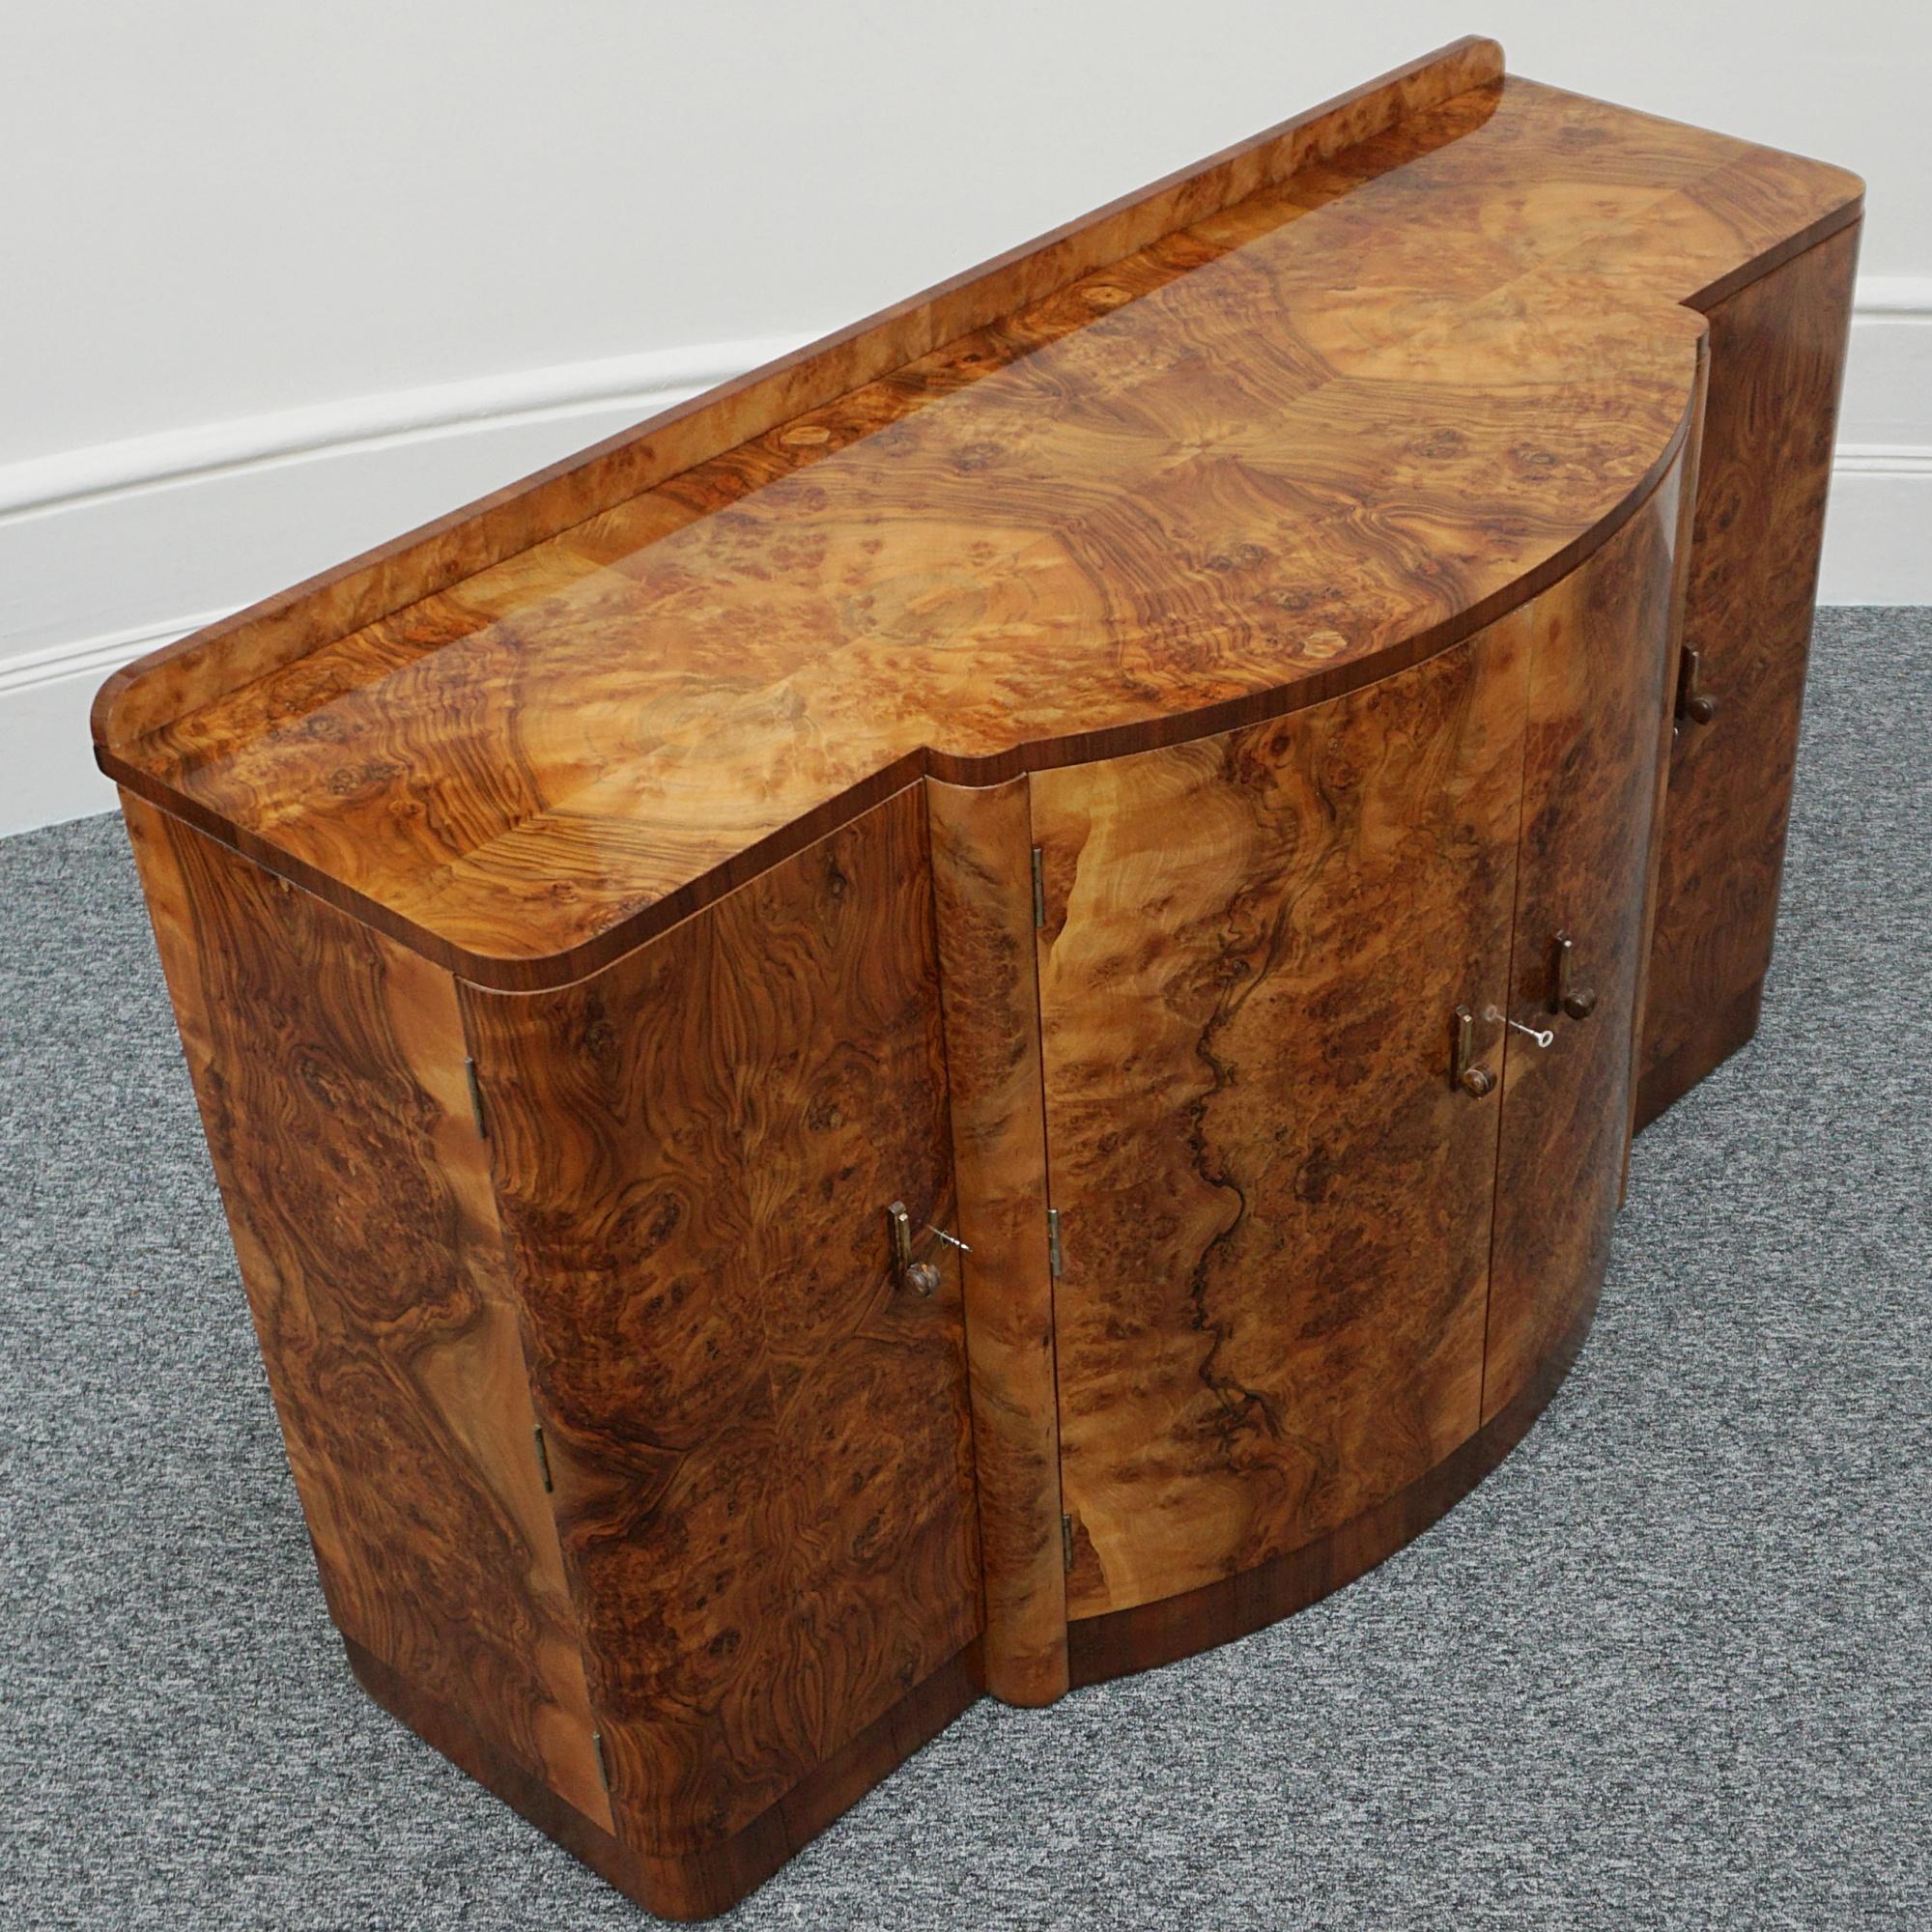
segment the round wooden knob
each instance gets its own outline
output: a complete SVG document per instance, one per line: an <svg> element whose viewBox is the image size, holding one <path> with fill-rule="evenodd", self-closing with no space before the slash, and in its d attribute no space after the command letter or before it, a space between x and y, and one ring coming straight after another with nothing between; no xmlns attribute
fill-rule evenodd
<svg viewBox="0 0 1932 1932"><path fill-rule="evenodd" d="M1463 1070L1460 1077L1460 1082L1464 1091L1474 1096L1481 1097L1492 1092L1495 1085L1495 1074L1485 1065L1473 1065Z"/></svg>
<svg viewBox="0 0 1932 1932"><path fill-rule="evenodd" d="M1571 1017L1578 1021L1587 1019L1596 1008L1599 999L1595 990L1586 989L1566 995L1562 1003L1563 1010Z"/></svg>
<svg viewBox="0 0 1932 1932"><path fill-rule="evenodd" d="M1710 724L1716 715L1719 707L1716 697L1706 693L1697 693L1689 697L1685 706L1686 713L1693 722L1701 725Z"/></svg>

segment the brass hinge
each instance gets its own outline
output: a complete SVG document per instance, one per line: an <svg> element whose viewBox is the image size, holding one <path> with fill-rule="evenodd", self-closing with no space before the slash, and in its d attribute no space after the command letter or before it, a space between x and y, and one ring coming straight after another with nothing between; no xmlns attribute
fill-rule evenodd
<svg viewBox="0 0 1932 1932"><path fill-rule="evenodd" d="M1063 1254L1059 1209L1049 1208L1047 1212L1047 1224L1050 1270L1054 1279L1061 1278L1063 1271Z"/></svg>
<svg viewBox="0 0 1932 1932"><path fill-rule="evenodd" d="M536 1456L542 1477L544 1490L548 1492L554 1492L554 1482L544 1431L540 1423L532 1429Z"/></svg>
<svg viewBox="0 0 1932 1932"><path fill-rule="evenodd" d="M465 1064L467 1082L476 1129L480 1137L487 1138L488 1132L477 1067L473 1058L466 1056Z"/></svg>
<svg viewBox="0 0 1932 1932"><path fill-rule="evenodd" d="M1063 1514L1061 1520L1063 1547L1064 1570L1070 1574L1074 1561L1074 1543L1072 1520L1070 1514Z"/></svg>
<svg viewBox="0 0 1932 1932"><path fill-rule="evenodd" d="M593 1730L592 1739L601 1782L608 1796L611 1789L610 1774L603 1736L600 1730Z"/></svg>
<svg viewBox="0 0 1932 1932"><path fill-rule="evenodd" d="M1035 846L1031 854L1032 883L1035 920L1037 929L1043 929L1046 924L1045 896L1042 848Z"/></svg>

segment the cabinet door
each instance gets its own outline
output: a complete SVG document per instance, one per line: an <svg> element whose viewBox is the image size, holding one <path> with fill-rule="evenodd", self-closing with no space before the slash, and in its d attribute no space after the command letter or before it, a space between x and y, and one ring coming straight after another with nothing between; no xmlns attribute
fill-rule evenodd
<svg viewBox="0 0 1932 1932"><path fill-rule="evenodd" d="M1639 1122L1655 1117L1752 1036L1762 984L1771 958L1859 241L1855 225L1732 294L1710 310L1710 374L1696 491L1695 539L1690 562L1683 642L1697 653L1697 704L1673 744L1645 1009Z"/></svg>
<svg viewBox="0 0 1932 1932"><path fill-rule="evenodd" d="M466 996L504 1222L523 1299L562 1536L621 1839L679 1870L684 1900L728 1896L730 1873L761 1873L977 1695L980 1590L957 1269L924 1237L940 1283L926 1297L897 1284L884 1208L902 1199L920 1231L946 1214L951 1167L923 798L913 786L599 974L554 993Z"/></svg>
<svg viewBox="0 0 1932 1932"><path fill-rule="evenodd" d="M1279 720L1187 745L1035 776L1032 824L1041 856L1045 917L1038 952L1049 1168L1064 1262L1056 1300L1064 1494L1073 1536L1068 1615L1081 1619L1160 1599L1248 1569L1342 1525L1429 1470L1478 1427L1498 1103L1449 1079L1450 1014L1501 1002L1506 988L1521 773L1524 658L1520 613L1410 671Z"/></svg>
<svg viewBox="0 0 1932 1932"><path fill-rule="evenodd" d="M557 1537L532 1448L527 1376L494 1215L490 1175L467 1094L458 988L445 972L131 793L121 796L261 1350L327 1600L361 1674L374 1666L425 1703L458 1713L493 1759L548 1787L601 1828L611 1819L595 1758L592 1719Z"/></svg>
<svg viewBox="0 0 1932 1932"><path fill-rule="evenodd" d="M1548 1047L1512 1029L1504 1048L1503 1119L1484 1400L1485 1421L1531 1383L1551 1384L1572 1359L1603 1281L1629 1142L1638 983L1646 949L1656 820L1669 723L1673 556L1679 510L1679 475L1675 471L1612 540L1533 605L1522 838L1509 1011L1518 1024L1555 1036Z"/></svg>

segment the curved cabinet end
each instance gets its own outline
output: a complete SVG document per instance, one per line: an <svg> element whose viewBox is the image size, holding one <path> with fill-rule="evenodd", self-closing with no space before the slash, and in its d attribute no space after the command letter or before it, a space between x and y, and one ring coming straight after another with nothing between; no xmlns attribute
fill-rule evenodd
<svg viewBox="0 0 1932 1932"><path fill-rule="evenodd" d="M1300 1548L1240 1573L1172 1597L1075 1622L1067 1633L1071 1685L1080 1686L1153 1668L1227 1644L1288 1617L1367 1574L1447 1514L1505 1460L1549 1403L1577 1359L1594 1318L1599 1293L1593 1289L1572 1326L1538 1363L1508 1403L1444 1460L1380 1504Z"/></svg>

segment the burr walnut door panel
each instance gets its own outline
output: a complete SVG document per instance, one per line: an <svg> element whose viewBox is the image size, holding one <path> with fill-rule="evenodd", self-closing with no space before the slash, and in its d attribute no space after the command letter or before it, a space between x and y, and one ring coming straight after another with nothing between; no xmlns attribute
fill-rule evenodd
<svg viewBox="0 0 1932 1932"><path fill-rule="evenodd" d="M1337 1528L1430 1469L1478 1428L1499 1095L1460 1090L1449 1077L1452 1014L1461 1004L1482 1013L1506 996L1520 794L1527 611L1418 668L1278 720L1181 746L1034 776L1031 822L1041 856L1044 918L1037 948L1051 1199L1060 1217L1063 1272L1055 1297L1064 1495L1073 1539L1067 1612L1076 1619L1122 1609L1239 1573Z"/></svg>
<svg viewBox="0 0 1932 1932"><path fill-rule="evenodd" d="M1856 226L1831 238L1719 302L1709 313L1711 359L1683 640L1696 655L1694 687L1685 690L1685 715L1673 746L1645 1009L1640 1122L1655 1117L1751 1036L1772 951L1859 240Z"/></svg>
<svg viewBox="0 0 1932 1932"><path fill-rule="evenodd" d="M603 1827L611 1821L593 1747L593 1726L555 1525L542 1483L516 1301L505 1273L488 1162L467 1089L457 987L448 974L140 799L124 793L124 809L261 1349L328 1605L341 1632L414 1690L464 1714L490 1748Z"/></svg>
<svg viewBox="0 0 1932 1932"><path fill-rule="evenodd" d="M907 1695L950 1666L963 1704L978 1683L957 1662L981 1631L980 1583L958 1269L926 1229L951 1211L948 1110L923 795L912 786L593 977L551 993L465 993L503 1214L517 1271L563 1539L621 1839L668 1859L709 1853L755 1827L784 1856L787 1797L842 1752L868 1765L847 1799L920 1742L878 1731ZM929 1297L898 1285L884 1213L901 1199L940 1279Z"/></svg>
<svg viewBox="0 0 1932 1932"><path fill-rule="evenodd" d="M1509 1012L1520 1027L1553 1037L1546 1048L1529 1032L1510 1031L1504 1047L1503 1113L1484 1396L1485 1421L1506 1406L1546 1356L1589 1317L1604 1274L1629 1144L1639 979L1647 947L1646 902L1654 875L1655 833L1671 700L1673 560L1680 507L1680 472L1674 472L1603 550L1535 602L1530 654L1522 829Z"/></svg>

